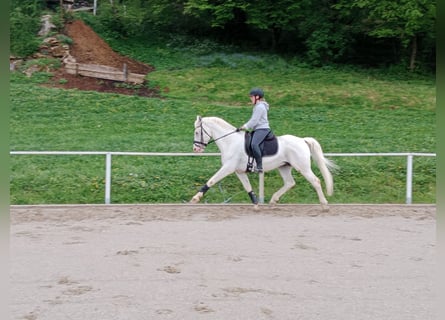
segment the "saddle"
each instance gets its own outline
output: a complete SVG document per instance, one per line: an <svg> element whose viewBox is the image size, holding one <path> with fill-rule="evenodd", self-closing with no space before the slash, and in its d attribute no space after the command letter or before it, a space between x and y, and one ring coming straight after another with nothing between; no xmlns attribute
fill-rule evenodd
<svg viewBox="0 0 445 320"><path fill-rule="evenodd" d="M263 157L275 155L278 151L278 141L276 137L271 130L261 143L260 142L260 147ZM248 160L247 171L251 171L252 167L253 159L253 152L251 148L251 140L255 132L249 132L245 131L245 144L244 142L245 151L248 156Z"/></svg>

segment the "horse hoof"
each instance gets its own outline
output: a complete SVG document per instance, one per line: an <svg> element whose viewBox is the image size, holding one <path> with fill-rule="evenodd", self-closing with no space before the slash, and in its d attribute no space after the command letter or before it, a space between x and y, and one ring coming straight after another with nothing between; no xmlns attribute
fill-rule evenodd
<svg viewBox="0 0 445 320"><path fill-rule="evenodd" d="M194 204L198 203L199 201L200 200L196 198L192 198L189 203Z"/></svg>
<svg viewBox="0 0 445 320"><path fill-rule="evenodd" d="M254 211L259 211L259 205L258 204L254 204Z"/></svg>
<svg viewBox="0 0 445 320"><path fill-rule="evenodd" d="M330 208L327 206L322 206L322 212L329 212Z"/></svg>

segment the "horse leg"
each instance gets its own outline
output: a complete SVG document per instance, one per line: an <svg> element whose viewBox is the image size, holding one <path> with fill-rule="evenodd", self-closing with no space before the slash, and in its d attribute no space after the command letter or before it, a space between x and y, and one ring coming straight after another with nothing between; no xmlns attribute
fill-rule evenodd
<svg viewBox="0 0 445 320"><path fill-rule="evenodd" d="M295 181L291 173L292 169L292 167L288 165L277 168L282 178L284 183L283 187L278 190L278 191L274 193L269 203L272 204L276 204L284 193L285 193L293 187L296 185Z"/></svg>
<svg viewBox="0 0 445 320"><path fill-rule="evenodd" d="M224 178L228 175L234 172L234 169L227 167L222 166L217 172L216 172L198 192L194 195L190 201L190 203L197 203L202 199L204 195L211 187Z"/></svg>
<svg viewBox="0 0 445 320"><path fill-rule="evenodd" d="M255 209L258 209L258 200L253 190L249 179L247 174L244 172L236 172L236 174L241 182L244 188L248 194L252 202L255 206Z"/></svg>
<svg viewBox="0 0 445 320"><path fill-rule="evenodd" d="M310 168L304 171L301 171L301 174L306 178L308 182L310 182L313 187L316 191L321 205L322 207L322 211L326 212L329 211L328 202L324 195L320 181L318 177L314 174Z"/></svg>

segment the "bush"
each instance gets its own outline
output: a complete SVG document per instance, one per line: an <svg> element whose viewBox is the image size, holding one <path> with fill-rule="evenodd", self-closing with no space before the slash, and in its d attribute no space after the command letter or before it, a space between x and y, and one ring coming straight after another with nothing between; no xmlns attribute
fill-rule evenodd
<svg viewBox="0 0 445 320"><path fill-rule="evenodd" d="M17 56L21 57L25 57L37 51L40 41L37 35L39 28L40 20L39 15L33 14L30 15L23 12L21 8L17 7L12 10L10 14L10 53Z"/></svg>

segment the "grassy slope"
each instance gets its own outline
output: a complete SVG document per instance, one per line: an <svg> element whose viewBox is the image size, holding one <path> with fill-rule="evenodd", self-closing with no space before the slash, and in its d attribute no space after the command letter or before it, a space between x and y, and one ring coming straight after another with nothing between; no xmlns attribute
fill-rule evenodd
<svg viewBox="0 0 445 320"><path fill-rule="evenodd" d="M293 61L287 61L275 56L232 53L211 53L193 49L173 50L164 45L110 42L119 50L157 67L157 71L149 75L150 84L161 86L165 99L156 99L43 88L17 76L11 85L11 150L77 150L179 152L191 152L193 124L196 114L221 116L235 125L241 124L250 116L251 108L248 104L247 93L252 86L263 86L271 105L270 120L276 134L292 134L300 136L312 136L318 139L326 152L435 152L435 84L432 79L395 77L376 72L364 72L336 69L312 69ZM103 159L99 157L42 157L14 156L12 160L11 203L103 203ZM197 158L168 158L114 157L113 162L112 202L138 203L149 202L187 202L196 191L219 167L219 159L213 157ZM330 199L331 203L367 202L371 203L404 202L405 186L405 158L335 158L341 169L335 176L336 194ZM435 158L415 158L414 202L435 202ZM248 198L235 177L231 175L207 193L206 202L249 202ZM317 199L310 186L296 172L297 187L283 198L283 202L316 203ZM268 173L266 179L266 201L282 183L276 173ZM208 151L218 151L212 145Z"/></svg>

